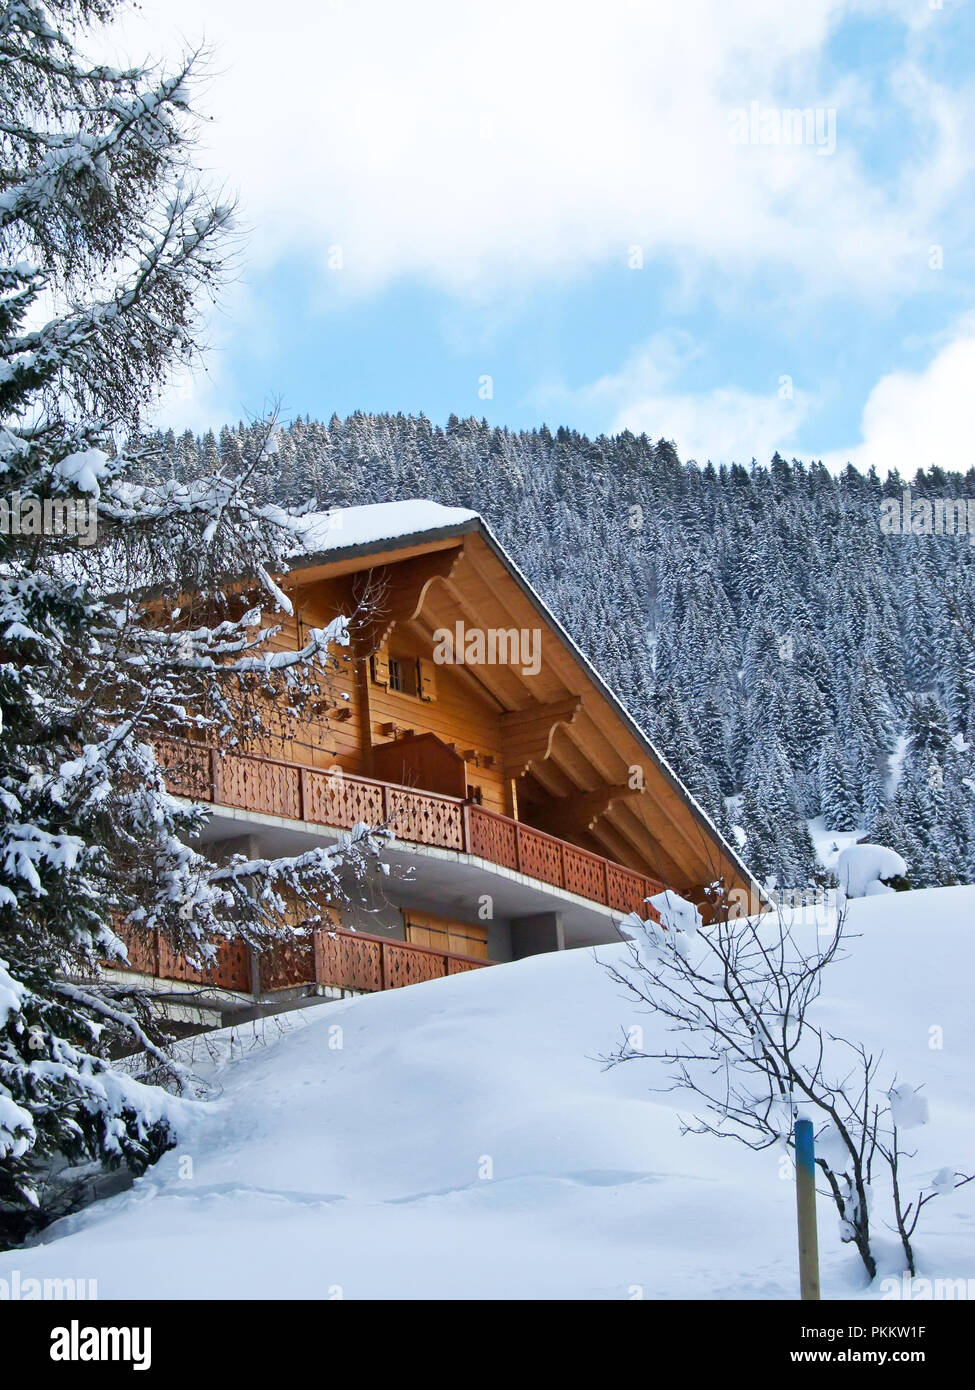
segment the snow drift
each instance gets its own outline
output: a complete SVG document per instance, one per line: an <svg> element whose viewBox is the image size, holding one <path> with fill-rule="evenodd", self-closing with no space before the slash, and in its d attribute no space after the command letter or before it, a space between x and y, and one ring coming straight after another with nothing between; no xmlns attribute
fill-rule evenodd
<svg viewBox="0 0 975 1390"><path fill-rule="evenodd" d="M221 1034L215 1063L197 1039L195 1064L224 1089L219 1099L196 1107L177 1147L130 1189L50 1228L36 1247L0 1255L0 1276L97 1278L99 1297L359 1297L794 1298L797 1294L793 1175L779 1150L753 1154L732 1143L679 1134L680 1097L650 1089L663 1078L648 1061L603 1071L598 1063L627 1029L643 1028L647 1046L661 1022L634 1010L586 949L546 956L307 1011L282 1030L273 1021L231 1043ZM975 888L945 888L851 902L847 959L833 965L822 1007L834 1027L885 1049L885 1065L900 1086L922 1087L930 1122L916 1109L911 1180L931 1184L946 1169L971 1168L975 1147L975 1083L970 1062L975 1034L967 987L975 968ZM922 1273L975 1278L974 1184L929 1205L916 1241ZM819 1207L824 1297L880 1296L879 1284L865 1291L856 1254L839 1243L834 1210L824 1198ZM881 1240L899 1273L894 1238Z"/></svg>
<svg viewBox="0 0 975 1390"><path fill-rule="evenodd" d="M838 855L835 870L841 889L849 899L888 894L894 891L885 880L893 879L907 874L907 866L903 858L896 852L884 846L866 843L855 843L844 848Z"/></svg>

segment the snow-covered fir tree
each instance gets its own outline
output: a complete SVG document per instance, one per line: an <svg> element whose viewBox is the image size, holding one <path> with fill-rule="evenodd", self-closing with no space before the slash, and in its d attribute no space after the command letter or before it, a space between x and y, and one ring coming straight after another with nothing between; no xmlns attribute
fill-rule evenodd
<svg viewBox="0 0 975 1390"><path fill-rule="evenodd" d="M303 652L270 654L276 612L286 602L272 580L301 523L265 505L268 425L216 439L168 438L163 461L116 449L114 441L137 431L139 413L175 364L192 359L198 302L219 280L231 209L210 198L192 168L191 61L171 74L93 66L83 55L90 27L115 16L116 0L25 0L0 7L0 457L6 522L0 531L0 1232L15 1237L50 1213L52 1174L63 1164L124 1162L139 1170L171 1142L171 1098L154 1082L184 1082L154 1033L143 1001L100 964L125 955L120 935L160 930L176 950L204 963L222 939L241 933L258 945L283 930L288 912L312 918L337 887L338 856L320 849L294 860L210 862L192 843L202 816L169 796L152 749L159 737L183 728L222 746L258 731L266 699L280 712L328 700L329 666L347 633L342 622L310 634ZM142 1076L112 1067L123 1050L142 1054Z"/></svg>

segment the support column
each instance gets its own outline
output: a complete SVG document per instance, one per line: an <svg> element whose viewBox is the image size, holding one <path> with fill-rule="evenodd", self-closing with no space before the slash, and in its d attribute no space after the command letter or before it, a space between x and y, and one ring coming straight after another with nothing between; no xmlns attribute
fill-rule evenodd
<svg viewBox="0 0 975 1390"><path fill-rule="evenodd" d="M511 941L512 959L516 960L529 956L565 949L564 933L561 913L556 911L511 919Z"/></svg>
<svg viewBox="0 0 975 1390"><path fill-rule="evenodd" d="M372 777L374 773L373 740L371 693L369 662L369 656L356 657L356 670L361 756L366 775Z"/></svg>

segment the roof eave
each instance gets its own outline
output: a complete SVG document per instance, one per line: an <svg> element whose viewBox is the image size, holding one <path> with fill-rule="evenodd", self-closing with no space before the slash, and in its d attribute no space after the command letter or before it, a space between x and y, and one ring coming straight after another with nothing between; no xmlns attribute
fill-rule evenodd
<svg viewBox="0 0 975 1390"><path fill-rule="evenodd" d="M289 563L289 572L313 568L342 560L362 558L454 538L459 538L478 530L490 535L480 517L472 517L464 521L450 523L444 526L343 546L333 546L297 556Z"/></svg>

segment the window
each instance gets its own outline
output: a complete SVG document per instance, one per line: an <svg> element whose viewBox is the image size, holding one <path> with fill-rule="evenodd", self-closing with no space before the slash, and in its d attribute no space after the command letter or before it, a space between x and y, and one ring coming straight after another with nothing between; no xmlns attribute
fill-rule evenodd
<svg viewBox="0 0 975 1390"><path fill-rule="evenodd" d="M389 689L397 692L415 696L418 692L418 671L416 659L410 658L402 658L390 657L388 663Z"/></svg>
<svg viewBox="0 0 975 1390"><path fill-rule="evenodd" d="M385 649L379 649L370 657L372 682L387 689L429 702L437 698L435 666L429 659L409 655L393 656Z"/></svg>

